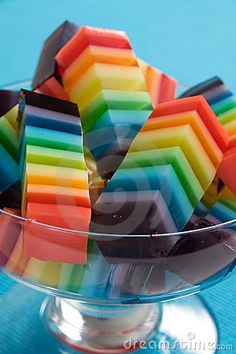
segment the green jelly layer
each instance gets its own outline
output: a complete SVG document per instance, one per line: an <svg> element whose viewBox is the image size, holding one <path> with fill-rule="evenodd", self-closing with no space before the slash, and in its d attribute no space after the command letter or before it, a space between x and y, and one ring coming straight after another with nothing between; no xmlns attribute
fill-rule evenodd
<svg viewBox="0 0 236 354"><path fill-rule="evenodd" d="M232 200L224 197L221 197L220 200L220 202L229 208L236 212L236 200Z"/></svg>
<svg viewBox="0 0 236 354"><path fill-rule="evenodd" d="M83 152L82 141L82 137L79 135L73 134L42 128L30 126L26 126L24 134L24 145L31 145L40 146L48 148L59 149L69 151L79 152L81 153Z"/></svg>
<svg viewBox="0 0 236 354"><path fill-rule="evenodd" d="M218 116L234 108L236 108L236 101L234 96L230 96L212 105L211 106L211 107L214 112L216 116ZM221 120L220 118L219 120Z"/></svg>
<svg viewBox="0 0 236 354"><path fill-rule="evenodd" d="M62 265L60 273L58 285L58 289L65 290L73 292L78 292L82 281L86 265L63 264Z"/></svg>
<svg viewBox="0 0 236 354"><path fill-rule="evenodd" d="M31 163L43 165L47 165L65 167L79 169L86 170L86 166L83 154L79 152L69 151L56 149L37 146L27 145L26 160L29 163Z"/></svg>
<svg viewBox="0 0 236 354"><path fill-rule="evenodd" d="M0 118L0 142L15 160L19 159L18 158L18 139L16 131L8 121L5 117L1 117L3 118Z"/></svg>
<svg viewBox="0 0 236 354"><path fill-rule="evenodd" d="M77 135L48 129L31 126L25 126L24 134L21 138L20 157L20 171L21 179L24 175L26 155L26 147L30 145L33 146L39 146L37 147L65 150L65 152L74 151L72 152L82 153L83 151L82 143L82 139L81 135Z"/></svg>
<svg viewBox="0 0 236 354"><path fill-rule="evenodd" d="M225 112L218 118L220 118L220 122L223 126L224 125L231 122L236 120L236 105L235 103L235 107Z"/></svg>
<svg viewBox="0 0 236 354"><path fill-rule="evenodd" d="M95 97L87 106L85 109L81 109L81 121L83 126L84 132L88 132L93 126L98 118L105 112L110 109L131 111L134 110L136 111L141 110L152 110L152 104L148 92L130 91L108 90L101 90Z"/></svg>
<svg viewBox="0 0 236 354"><path fill-rule="evenodd" d="M198 203L201 199L204 193L204 192L199 182L188 161L185 156L180 147L174 147L172 148L165 148L140 152L131 152L127 154L120 167L120 169L127 169L141 167L155 166L159 166L168 164L172 165L184 189L190 200L193 207L196 207Z"/></svg>

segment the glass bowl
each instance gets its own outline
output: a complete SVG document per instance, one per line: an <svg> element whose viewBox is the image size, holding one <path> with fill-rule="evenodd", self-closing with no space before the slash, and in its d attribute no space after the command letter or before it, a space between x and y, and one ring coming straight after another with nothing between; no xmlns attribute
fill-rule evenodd
<svg viewBox="0 0 236 354"><path fill-rule="evenodd" d="M200 229L169 234L147 235L127 235L88 233L56 227L20 217L9 212L0 210L0 266L5 274L18 282L23 289L27 286L48 295L43 301L39 316L48 327L44 337L54 335L59 341L55 340L54 347L55 353L80 351L87 353L120 353L133 351L139 349L151 350L150 343L160 350L164 339L169 353L193 352L197 353L206 352L212 353L216 350L217 334L215 323L202 301L194 296L186 298L187 295L194 295L224 279L234 269L236 249L236 219L231 221ZM36 233L46 239L48 234L58 239L68 237L74 240L87 235L89 240L87 265L80 265L41 261L25 256L23 251L24 235L25 231L33 237ZM171 251L165 256L157 251L165 244L171 245ZM16 89L30 85L30 82L11 84L7 88Z"/></svg>
<svg viewBox="0 0 236 354"><path fill-rule="evenodd" d="M88 233L51 226L17 216L6 211L0 210L0 265L9 276L37 289L61 297L84 301L93 304L132 304L149 303L170 300L180 297L197 293L221 280L234 268L235 262L236 238L236 220L231 221L200 229L169 234L147 235L127 235ZM24 231L31 237L41 234L46 240L48 235L57 239L69 237L74 239L88 235L88 261L86 265L51 262L39 260L25 256L23 251ZM172 249L169 255L158 254L158 249L163 248L163 243L172 244Z"/></svg>

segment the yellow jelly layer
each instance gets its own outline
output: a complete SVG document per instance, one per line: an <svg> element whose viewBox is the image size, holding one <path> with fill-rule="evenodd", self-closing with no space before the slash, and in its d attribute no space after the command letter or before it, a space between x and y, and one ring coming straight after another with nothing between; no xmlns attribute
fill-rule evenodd
<svg viewBox="0 0 236 354"><path fill-rule="evenodd" d="M87 71L89 67L96 63L113 64L131 66L137 66L137 61L133 51L130 49L114 48L95 46L91 45L85 49L79 56L65 71L63 75L63 81L65 86L69 87L73 86L80 77Z"/></svg>
<svg viewBox="0 0 236 354"><path fill-rule="evenodd" d="M218 167L222 159L223 154L220 148L219 148L207 127L204 123L201 118L196 111L181 113L173 115L168 115L160 117L149 119L145 124L142 129L142 131L172 127L176 127L181 125L185 125L189 124L192 128L202 145L204 149L209 156L213 164Z"/></svg>
<svg viewBox="0 0 236 354"><path fill-rule="evenodd" d="M57 286L59 279L59 275L61 267L61 264L56 262L47 262L38 260L34 258L30 258L26 266L22 275L22 277L31 281L35 282L52 287L57 287Z"/></svg>
<svg viewBox="0 0 236 354"><path fill-rule="evenodd" d="M229 135L231 137L232 137L236 136L236 121L234 120L231 121L224 124L222 124L225 129Z"/></svg>
<svg viewBox="0 0 236 354"><path fill-rule="evenodd" d="M204 191L208 188L214 177L216 172L216 170L210 159L200 142L194 131L190 125L183 125L180 127L173 127L151 130L153 131L144 131L138 134L138 135L134 140L129 150L131 152L156 149L177 146L181 147L183 152L191 166L201 185Z"/></svg>
<svg viewBox="0 0 236 354"><path fill-rule="evenodd" d="M19 123L17 119L18 115L18 105L15 106L9 111L4 115L5 117L12 126L17 130L19 129Z"/></svg>
<svg viewBox="0 0 236 354"><path fill-rule="evenodd" d="M65 88L70 96L71 100L79 104L85 100L88 100L88 96L95 96L100 90L105 89L119 90L130 91L147 91L145 80L142 72L139 67L131 66L127 66L104 64L99 63L91 66L84 74L80 79L76 81L75 85L68 87L65 84Z"/></svg>
<svg viewBox="0 0 236 354"><path fill-rule="evenodd" d="M26 169L27 183L34 184L41 184L57 186L72 187L70 188L88 189L88 178L87 171L83 170L75 169L64 167L53 166L47 165L42 165L27 163Z"/></svg>

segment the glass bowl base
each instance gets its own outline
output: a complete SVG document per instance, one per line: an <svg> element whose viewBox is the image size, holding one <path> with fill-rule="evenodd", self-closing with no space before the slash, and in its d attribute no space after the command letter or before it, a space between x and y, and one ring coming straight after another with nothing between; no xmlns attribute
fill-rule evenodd
<svg viewBox="0 0 236 354"><path fill-rule="evenodd" d="M59 340L54 336L57 329L52 330L50 323L56 324L56 317L53 321L49 311L52 305L55 304L55 297L46 297L42 294L23 285L9 280L4 290L0 297L0 334L1 354L26 354L24 353L37 354L47 353L54 354L76 354L80 353L71 343L71 327L68 336L64 338L63 342ZM190 296L178 300L162 303L162 305L149 305L156 319L156 328L155 333L152 333L152 338L147 342L144 335L142 341L138 340L135 344L126 339L124 346L125 352L134 351L137 353L179 354L183 353L200 354L214 353L217 345L217 329L214 320L203 302L198 296ZM74 317L68 308L67 315L67 322L74 323L76 330L78 317ZM143 314L141 307L146 305L138 305L137 309ZM126 324L118 320L119 326L121 323L124 329ZM60 306L64 301L68 304L68 300L60 300ZM84 304L88 309L91 305Z"/></svg>
<svg viewBox="0 0 236 354"><path fill-rule="evenodd" d="M161 321L161 312L160 307L155 304L125 305L93 305L64 299L55 297L55 298L46 299L42 306L41 310L44 315L45 321L49 329L55 337L72 348L80 352L98 354L118 354L132 352L144 345L156 335Z"/></svg>

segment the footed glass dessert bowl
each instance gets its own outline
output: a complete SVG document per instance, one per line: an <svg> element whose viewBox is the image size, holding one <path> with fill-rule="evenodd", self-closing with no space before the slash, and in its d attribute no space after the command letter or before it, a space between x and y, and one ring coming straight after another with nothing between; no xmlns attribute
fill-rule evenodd
<svg viewBox="0 0 236 354"><path fill-rule="evenodd" d="M147 352L172 353L214 353L217 347L217 330L214 320L203 302L196 295L205 289L221 281L233 271L235 265L236 245L236 219L216 225L194 224L191 230L176 233L148 235L121 235L109 233L96 233L65 229L23 218L6 210L0 210L0 265L3 273L18 282L18 296L24 291L24 299L11 305L13 313L24 314L24 308L22 301L27 302L39 309L37 316L41 331L40 338L50 342L50 353L121 353L146 350ZM68 238L72 240L88 236L88 259L85 265L42 261L32 258L26 257L23 251L24 232L31 233L32 238L36 234L42 237L49 234L58 240ZM28 328L22 340L27 339L25 346L26 353L31 338L39 336L38 330L28 334ZM35 299L27 295L27 286L46 295ZM8 89L16 89L30 85L30 81L7 86ZM167 255L158 251L167 243L170 250Z"/></svg>
<svg viewBox="0 0 236 354"><path fill-rule="evenodd" d="M73 230L62 229L28 220L1 210L0 221L0 261L3 272L21 284L31 287L50 296L44 299L39 316L43 316L43 320L47 325L49 335L53 334L59 341L54 344L60 346L60 342L77 351L93 353L122 353L148 347L148 342L161 348L162 344L168 347L170 352L177 353L176 345L180 352L214 352L217 340L217 331L213 320L201 300L194 296L181 300L177 300L190 295L194 295L224 279L233 270L235 263L236 237L236 220L222 224L174 234L129 236L89 233L89 244L88 261L86 265L75 265L40 261L23 255L23 234L27 229L37 231L43 235L52 231L57 238L74 236L83 237L83 233ZM170 256L158 255L155 251L164 240L178 238ZM144 249L141 255L138 249Z"/></svg>

